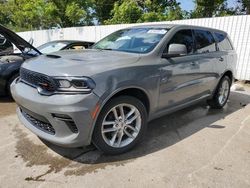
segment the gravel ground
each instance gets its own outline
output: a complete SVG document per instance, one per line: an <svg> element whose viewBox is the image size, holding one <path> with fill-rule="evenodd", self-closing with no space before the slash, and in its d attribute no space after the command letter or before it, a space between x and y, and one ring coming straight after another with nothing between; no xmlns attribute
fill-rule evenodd
<svg viewBox="0 0 250 188"><path fill-rule="evenodd" d="M196 105L153 121L149 123L147 135L143 142L130 152L119 156L106 156L99 152L92 145L86 148L68 149L55 146L41 140L29 131L19 122L15 113L16 104L10 100L5 98L0 99L0 125L1 129L0 134L0 187L74 187L178 187L250 187L250 88L246 86L246 91L238 92L232 92L228 103L223 110L211 110L205 105Z"/></svg>

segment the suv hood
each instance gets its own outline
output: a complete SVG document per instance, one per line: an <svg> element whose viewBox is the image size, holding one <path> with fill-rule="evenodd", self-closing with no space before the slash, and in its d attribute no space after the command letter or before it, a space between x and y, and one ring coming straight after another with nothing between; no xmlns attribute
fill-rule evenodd
<svg viewBox="0 0 250 188"><path fill-rule="evenodd" d="M6 28L0 24L0 35L1 35L11 42L22 52L24 52L25 48L29 48L34 50L35 51L40 55L42 54L39 50L34 47L29 43L22 38L14 32Z"/></svg>
<svg viewBox="0 0 250 188"><path fill-rule="evenodd" d="M22 67L27 69L47 75L52 76L91 76L98 73L126 66L129 64L134 63L138 61L141 55L130 53L121 52L115 51L100 50L88 49L90 50L77 51L73 51L69 50L65 51L59 51L59 52L47 55L44 55L34 58L23 63Z"/></svg>

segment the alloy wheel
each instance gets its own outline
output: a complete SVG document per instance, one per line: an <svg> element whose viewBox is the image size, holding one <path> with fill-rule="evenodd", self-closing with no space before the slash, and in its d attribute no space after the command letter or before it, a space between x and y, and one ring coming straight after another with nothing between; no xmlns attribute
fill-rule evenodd
<svg viewBox="0 0 250 188"><path fill-rule="evenodd" d="M225 80L221 83L221 87L219 89L219 93L218 100L221 105L223 105L226 101L228 97L229 93L230 85L228 81L229 80Z"/></svg>
<svg viewBox="0 0 250 188"><path fill-rule="evenodd" d="M102 127L101 129L103 138L106 143L107 144L112 147L119 148L125 147L135 140L139 133L141 128L142 120L141 115L138 109L134 106L130 104L127 104L123 103L125 104L120 104L113 107L106 115L102 123Z"/></svg>

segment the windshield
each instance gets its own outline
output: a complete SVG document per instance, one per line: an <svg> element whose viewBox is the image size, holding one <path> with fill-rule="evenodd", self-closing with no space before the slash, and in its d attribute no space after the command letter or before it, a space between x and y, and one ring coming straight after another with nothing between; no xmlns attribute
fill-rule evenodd
<svg viewBox="0 0 250 188"><path fill-rule="evenodd" d="M153 50L155 47L164 36L167 32L168 30L164 28L131 28L133 29L128 29L120 30L110 35L98 42L93 46L93 49L109 50L120 51L135 53L147 53Z"/></svg>
<svg viewBox="0 0 250 188"><path fill-rule="evenodd" d="M61 42L52 42L46 43L37 48L38 50L44 54L47 54L55 52L60 50L67 46L68 44L67 42L63 42L59 41Z"/></svg>

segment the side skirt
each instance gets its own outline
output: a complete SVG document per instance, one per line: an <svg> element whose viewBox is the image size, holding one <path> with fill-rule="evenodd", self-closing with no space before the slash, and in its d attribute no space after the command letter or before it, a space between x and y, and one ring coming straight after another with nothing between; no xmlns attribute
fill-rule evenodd
<svg viewBox="0 0 250 188"><path fill-rule="evenodd" d="M205 95L201 97L196 99L183 104L178 105L170 108L167 108L163 110L151 115L148 120L149 121L151 121L152 120L160 117L174 112L185 108L196 104L202 102L203 102L211 98L211 96L212 95L208 94L206 95Z"/></svg>

